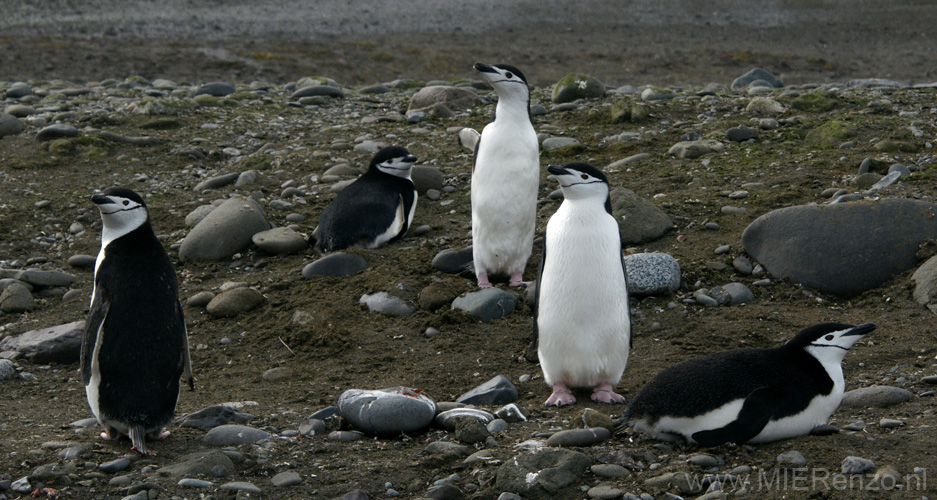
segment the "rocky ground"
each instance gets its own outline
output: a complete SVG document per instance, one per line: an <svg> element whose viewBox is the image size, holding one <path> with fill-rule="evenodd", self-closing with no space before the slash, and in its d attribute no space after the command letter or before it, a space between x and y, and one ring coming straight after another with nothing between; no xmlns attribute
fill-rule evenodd
<svg viewBox="0 0 937 500"><path fill-rule="evenodd" d="M161 498L260 496L268 498L335 498L358 488L371 497L493 498L524 486L510 479L512 465L555 431L602 425L622 408L590 403L582 393L576 406L554 409L541 406L549 393L537 366L523 358L531 332L530 308L521 290L514 312L483 324L468 314L422 301L428 287L452 296L474 290L472 278L445 273L432 264L439 251L463 249L470 244L469 153L457 143L456 133L463 125L479 128L491 118L493 95L475 81L451 82L479 93L484 103L450 115L442 108L406 117L415 89L403 84L342 90L343 97L293 97L295 84L254 89L244 85L228 96L194 95L195 87L136 79L75 84L32 81L30 94L4 102L24 130L2 138L3 268L68 272L70 284L33 289L34 309L2 316L4 337L84 319L93 275L84 255L97 254L101 224L89 196L110 184L126 185L146 195L154 225L176 264L186 309L197 383L195 391L181 394L178 415L225 403L253 417L230 421L267 432L258 443L210 447L206 429L180 425L144 459L128 455L128 443L102 443L84 420L90 416L74 362L33 363L21 357L3 386L2 495L14 498L39 486L55 488L60 498L125 497L147 490ZM854 481L831 492L838 498L859 498L892 473L914 499L933 494L915 490L933 462L934 393L924 377L935 375L933 314L912 298L911 270L850 300L828 295L744 267L741 232L758 217L780 207L827 202L834 192L865 193L859 173L863 160L877 181L896 162L914 171L865 197L935 199L930 150L934 136L933 88L862 87L889 83L864 81L850 84L733 90L724 86L618 90L558 106L550 101L551 87L534 90L534 124L544 140L543 164L585 160L606 170L614 187L626 187L672 218L674 228L659 238L628 249L630 253L665 252L679 262L682 286L673 293L633 298L634 350L619 389L630 397L659 370L692 355L743 346L773 347L809 324L824 321L875 322L879 329L852 349L844 361L848 389L887 385L903 402L879 409L864 400L833 415L834 433L757 446L724 446L707 450L663 445L630 433L591 444L575 441L562 462L575 471L558 494L568 498L632 495L699 497L717 474L726 493L805 498L824 484L787 483L785 460ZM382 249L349 251L367 261L366 270L349 277L304 277L303 269L319 258L310 249L276 256L253 245L216 263L179 259L179 250L197 209L240 194L256 200L267 222L309 234L341 175L363 169L375 148L382 143L405 144L443 183L420 198L412 235ZM501 374L518 388L517 405L531 412L527 421L511 423L481 441L438 428L377 439L346 433L308 436L311 414L335 404L345 390L404 386L416 388L444 403ZM709 307L694 292L738 281L754 293L749 303ZM204 301L238 284L258 301L241 306L245 312L209 312ZM400 317L371 311L358 300L377 291L401 298L414 312ZM558 205L554 183L543 176L537 233ZM703 156L669 151L677 143L698 138L721 145ZM852 455L875 464L860 475L840 476L843 460ZM740 124L757 137L736 143L726 135ZM200 454L218 469L192 469L190 454ZM781 104L783 111L753 112L752 102ZM847 134L817 134L832 123L846 124ZM270 481L285 471L295 473L282 487ZM522 475L546 467L521 461ZM682 471L705 484L681 484ZM528 266L527 277L534 277L539 248ZM6 86L7 96L23 93L22 87ZM524 493L541 498L549 488Z"/></svg>
<svg viewBox="0 0 937 500"><path fill-rule="evenodd" d="M0 326L2 352L22 333L81 321L86 316L101 225L90 196L110 185L125 185L146 196L154 226L176 266L189 332L197 386L179 396L178 416L214 407L203 423L247 426L209 428L176 424L148 458L129 455L129 443L99 441L78 375L75 345L58 346L65 357L0 360L0 498L50 497L83 498L471 498L632 498L934 498L937 352L933 313L915 299L912 273L935 253L933 243L921 245L913 264L871 289L845 299L763 272L742 242L742 234L757 218L779 208L826 203L842 195L934 202L935 93L931 83L926 2L894 2L878 10L832 2L778 11L768 3L675 9L665 16L643 1L622 12L598 2L587 20L561 2L525 14L538 29L492 29L476 11L438 13L430 1L419 32L402 38L391 15L364 40L353 32L361 19L326 4L315 24L269 35L301 7L287 5L273 23L223 23L211 8L191 15L200 24L184 32L149 9L129 8L111 33L113 5L78 16L79 6L56 5L43 14L30 2L18 2L3 16L0 45L0 166L0 275L4 288ZM445 272L438 257L470 246L470 154L455 139L462 126L480 128L491 119L495 97L468 69L474 60L513 62L526 71L533 84L534 124L543 141L541 164L587 161L607 171L613 188L631 189L651 214L663 213L672 229L630 246L627 253L663 252L679 263L679 288L632 298L634 349L619 389L629 400L658 371L690 356L743 346L773 347L809 324L828 321L879 325L844 358L846 390L874 388L839 408L823 434L757 446L683 447L653 442L629 431L614 437L558 431L607 426L623 408L590 403L585 393L572 408L543 408L549 390L527 352L532 320L526 292L497 286L518 299L513 312L485 323L448 305L459 294L476 291L471 276ZM382 143L406 145L425 173L414 225L407 238L379 250L350 250L343 263L365 262L363 271L347 277L313 276L319 256L289 238L311 233L336 184L355 177ZM527 420L517 421L501 402L478 407L505 417L484 429L468 424L369 438L325 415L347 389L418 388L445 408L474 388L501 375L514 387ZM291 229L211 262L181 257L183 244L200 216L238 194L252 200L263 223ZM414 93L436 78L480 95L477 103L408 113ZM591 74L609 86L607 94L558 105L551 100L553 85L570 71ZM784 88L731 89L729 84L756 64L788 83ZM400 316L371 311L360 299L383 292L404 302ZM537 234L560 203L544 170ZM735 282L752 295L740 304L720 305L715 289ZM854 240L883 240L871 220L856 222ZM899 260L897 254L850 272L844 282ZM219 85L195 97L202 82L228 81L236 92ZM310 95L293 94L306 83L329 84ZM893 235L931 226L906 220ZM537 247L525 275L534 278L540 251ZM299 81L306 75L327 75L335 80ZM379 307L401 307L391 299L374 302Z"/></svg>

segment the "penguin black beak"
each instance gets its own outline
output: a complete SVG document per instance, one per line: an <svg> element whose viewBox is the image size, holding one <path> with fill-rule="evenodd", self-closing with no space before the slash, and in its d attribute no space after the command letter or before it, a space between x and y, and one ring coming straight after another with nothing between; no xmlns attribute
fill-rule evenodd
<svg viewBox="0 0 937 500"><path fill-rule="evenodd" d="M410 156L405 157L403 161L412 164L417 162L418 160L418 158L413 155L408 155Z"/></svg>
<svg viewBox="0 0 937 500"><path fill-rule="evenodd" d="M846 333L842 335L843 337L848 336L863 336L871 332L876 329L876 325L871 323L866 323L854 327Z"/></svg>
<svg viewBox="0 0 937 500"><path fill-rule="evenodd" d="M103 205L115 203L108 196L100 194L92 195L91 201L97 205Z"/></svg>
<svg viewBox="0 0 937 500"><path fill-rule="evenodd" d="M567 169L562 166L555 165L551 165L547 167L548 172L554 175L570 175L570 173Z"/></svg>
<svg viewBox="0 0 937 500"><path fill-rule="evenodd" d="M478 62L473 65L474 69L480 72L487 73L497 73L497 71L491 66L487 64Z"/></svg>

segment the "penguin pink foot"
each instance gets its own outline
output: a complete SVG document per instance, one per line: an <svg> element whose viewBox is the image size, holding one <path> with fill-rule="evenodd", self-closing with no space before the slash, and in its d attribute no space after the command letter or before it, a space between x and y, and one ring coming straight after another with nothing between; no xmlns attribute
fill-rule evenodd
<svg viewBox="0 0 937 500"><path fill-rule="evenodd" d="M597 402L613 404L621 404L625 403L625 398L612 390L613 386L608 383L603 383L595 388L591 396L592 401Z"/></svg>
<svg viewBox="0 0 937 500"><path fill-rule="evenodd" d="M560 407L573 404L577 401L571 392L564 383L558 382L553 385L553 391L549 398L545 401L545 406L555 406Z"/></svg>
<svg viewBox="0 0 937 500"><path fill-rule="evenodd" d="M511 287L526 287L530 286L531 282L523 281L522 275L522 271L517 271L511 274L509 283Z"/></svg>
<svg viewBox="0 0 937 500"><path fill-rule="evenodd" d="M487 273L483 272L479 272L477 275L477 280L479 288L492 288L493 286L488 277Z"/></svg>
<svg viewBox="0 0 937 500"><path fill-rule="evenodd" d="M159 440L163 440L169 437L171 433L166 429L162 429L159 433L157 439Z"/></svg>

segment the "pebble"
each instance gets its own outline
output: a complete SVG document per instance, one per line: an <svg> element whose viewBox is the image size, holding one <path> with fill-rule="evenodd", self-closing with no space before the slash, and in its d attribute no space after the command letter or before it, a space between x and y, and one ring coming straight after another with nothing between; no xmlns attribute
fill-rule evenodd
<svg viewBox="0 0 937 500"><path fill-rule="evenodd" d="M468 271L474 272L473 261L473 249L471 246L460 250L447 249L440 252L435 255L431 263L432 267L447 273L456 274Z"/></svg>
<svg viewBox="0 0 937 500"><path fill-rule="evenodd" d="M413 308L402 299L398 297L390 295L386 292L381 291L371 294L362 295L359 300L359 303L367 305L368 309L373 312L377 312L391 316L405 316L413 313Z"/></svg>
<svg viewBox="0 0 937 500"><path fill-rule="evenodd" d="M12 379L16 373L15 366L12 360L6 359L0 359L0 381Z"/></svg>
<svg viewBox="0 0 937 500"><path fill-rule="evenodd" d="M729 141L740 142L751 139L755 139L759 137L759 132L757 128L745 126L736 126L738 127L733 127L727 130L726 137Z"/></svg>
<svg viewBox="0 0 937 500"><path fill-rule="evenodd" d="M611 433L607 428L601 427L596 428L563 430L551 435L547 440L547 445L557 447L574 447L589 446L603 442L611 437Z"/></svg>
<svg viewBox="0 0 937 500"><path fill-rule="evenodd" d="M103 463L99 464L99 469L104 472L108 473L112 473L121 472L125 470L130 466L131 462L130 458L126 457L122 457L115 460L110 461Z"/></svg>
<svg viewBox="0 0 937 500"><path fill-rule="evenodd" d="M551 99L554 104L558 104L571 103L579 99L602 97L605 93L605 87L603 83L596 78L588 75L572 73L565 76L558 81L553 87L551 95Z"/></svg>
<svg viewBox="0 0 937 500"><path fill-rule="evenodd" d="M439 192L443 189L444 177L441 171L437 167L421 165L414 165L411 171L411 179L419 195L427 195L429 190L434 190Z"/></svg>
<svg viewBox="0 0 937 500"><path fill-rule="evenodd" d="M848 391L844 395L841 405L848 407L880 407L882 408L896 405L910 400L912 396L911 392L905 389L889 386L879 386L877 385Z"/></svg>
<svg viewBox="0 0 937 500"><path fill-rule="evenodd" d="M603 500L611 500L619 498L622 496L622 490L606 485L601 485L590 488L587 492L588 497Z"/></svg>
<svg viewBox="0 0 937 500"><path fill-rule="evenodd" d="M237 196L226 201L203 218L186 236L179 250L179 259L184 260L218 260L225 259L247 248L251 243L254 234L270 229L263 210L253 199Z"/></svg>
<svg viewBox="0 0 937 500"><path fill-rule="evenodd" d="M228 446L252 443L274 437L270 433L255 428L232 424L228 424L213 428L206 433L202 439L202 443L209 446Z"/></svg>
<svg viewBox="0 0 937 500"><path fill-rule="evenodd" d="M499 375L459 396L456 401L460 403L479 405L493 405L513 403L519 398L518 391L508 378L502 375Z"/></svg>
<svg viewBox="0 0 937 500"><path fill-rule="evenodd" d="M305 266L302 271L302 276L307 279L311 279L315 276L335 277L340 276L352 276L368 268L368 263L364 258L357 255L340 252L335 252L319 259Z"/></svg>
<svg viewBox="0 0 937 500"><path fill-rule="evenodd" d="M211 316L217 318L227 318L234 317L242 313L250 311L264 303L265 299L261 293L251 288L245 287L239 287L221 293L215 297L207 304L206 309Z"/></svg>
<svg viewBox="0 0 937 500"><path fill-rule="evenodd" d="M357 441L365 438L366 436L363 432L357 431L345 431L337 430L329 433L326 438L332 441L344 442L348 442Z"/></svg>
<svg viewBox="0 0 937 500"><path fill-rule="evenodd" d="M511 314L515 309L517 300L516 296L498 288L488 288L468 293L455 299L451 305L452 309L465 311L472 315L476 320L487 323Z"/></svg>
<svg viewBox="0 0 937 500"><path fill-rule="evenodd" d="M291 471L284 471L286 472L281 472L273 476L270 480L271 484L276 487L283 487L294 486L302 483L302 478L297 472Z"/></svg>
<svg viewBox="0 0 937 500"><path fill-rule="evenodd" d="M32 294L27 286L17 283L11 283L5 287L0 295L0 311L9 314L15 314L34 310L37 306Z"/></svg>
<svg viewBox="0 0 937 500"><path fill-rule="evenodd" d="M714 467L719 465L719 459L711 455L705 454L697 454L690 456L686 462L694 465L705 468L709 468Z"/></svg>
<svg viewBox="0 0 937 500"><path fill-rule="evenodd" d="M194 95L201 95L205 94L217 97L223 97L235 93L236 90L234 86L223 82L210 82L200 86L195 90Z"/></svg>
<svg viewBox="0 0 937 500"><path fill-rule="evenodd" d="M875 467L874 463L870 460L864 458L853 456L848 456L842 461L841 470L843 474L861 474Z"/></svg>
<svg viewBox="0 0 937 500"><path fill-rule="evenodd" d="M79 135L78 129L72 126L64 124L54 124L45 127L39 130L36 136L37 141L46 141L55 139L75 137Z"/></svg>
<svg viewBox="0 0 937 500"><path fill-rule="evenodd" d="M626 479L632 475L631 471L625 467L617 464L595 464L590 467L591 472L598 477L610 479Z"/></svg>
<svg viewBox="0 0 937 500"><path fill-rule="evenodd" d="M194 186L193 190L199 192L211 189L217 189L236 182L240 175L239 173L230 173L208 178L201 181Z"/></svg>
<svg viewBox="0 0 937 500"><path fill-rule="evenodd" d="M223 484L218 488L221 490L231 490L241 492L253 493L258 494L262 493L262 490L250 482L238 481Z"/></svg>
<svg viewBox="0 0 937 500"><path fill-rule="evenodd" d="M256 233L252 237L252 242L259 248L265 252L275 255L298 253L308 248L308 244L305 237L299 233L291 229L284 227L279 227Z"/></svg>
<svg viewBox="0 0 937 500"><path fill-rule="evenodd" d="M573 138L561 137L551 137L544 140L541 145L543 150L545 151L563 148L579 144L579 141Z"/></svg>
<svg viewBox="0 0 937 500"><path fill-rule="evenodd" d="M16 135L23 131L24 127L22 123L18 118L6 113L0 113L0 138L10 135Z"/></svg>
<svg viewBox="0 0 937 500"><path fill-rule="evenodd" d="M184 478L176 482L178 486L186 488L197 488L202 489L212 487L213 483L209 481L202 480L191 478Z"/></svg>
<svg viewBox="0 0 937 500"><path fill-rule="evenodd" d="M776 460L779 465L790 467L800 467L806 465L806 459L801 453L795 450L778 455Z"/></svg>
<svg viewBox="0 0 937 500"><path fill-rule="evenodd" d="M495 416L488 412L477 408L461 407L463 408L456 408L439 412L435 417L434 421L436 425L450 432L455 430L457 421L464 418L472 418L478 420L484 424L487 424L495 420Z"/></svg>
<svg viewBox="0 0 937 500"><path fill-rule="evenodd" d="M896 428L903 427L907 424L905 422L898 420L886 418L882 418L878 424L883 428Z"/></svg>

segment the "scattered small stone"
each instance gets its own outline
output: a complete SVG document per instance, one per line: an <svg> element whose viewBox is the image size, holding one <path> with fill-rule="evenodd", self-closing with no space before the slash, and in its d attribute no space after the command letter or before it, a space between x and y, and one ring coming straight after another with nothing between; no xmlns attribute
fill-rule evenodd
<svg viewBox="0 0 937 500"><path fill-rule="evenodd" d="M611 433L607 428L601 427L596 428L563 430L554 434L547 439L547 446L564 447L574 447L589 446L603 442L611 437Z"/></svg>
<svg viewBox="0 0 937 500"><path fill-rule="evenodd" d="M456 401L462 403L480 405L492 405L512 403L518 399L519 395L516 387L512 384L508 378L502 375L499 375L495 377L458 397Z"/></svg>
<svg viewBox="0 0 937 500"><path fill-rule="evenodd" d="M517 300L516 296L498 288L487 288L466 294L455 299L451 304L452 308L468 312L479 321L487 323L511 314L515 308Z"/></svg>
<svg viewBox="0 0 937 500"><path fill-rule="evenodd" d="M882 418L878 424L883 428L896 428L903 427L907 424L905 422L898 420L886 418Z"/></svg>
<svg viewBox="0 0 937 500"><path fill-rule="evenodd" d="M250 482L236 481L223 484L218 488L221 490L231 490L241 492L260 494L262 490Z"/></svg>
<svg viewBox="0 0 937 500"><path fill-rule="evenodd" d="M178 481L177 485L181 487L188 488L196 488L203 489L208 488L213 486L213 482L191 478L183 478Z"/></svg>
<svg viewBox="0 0 937 500"><path fill-rule="evenodd" d="M871 386L845 392L841 405L848 407L867 407L871 406L884 408L908 401L912 398L912 393L905 389L889 386Z"/></svg>
<svg viewBox="0 0 937 500"><path fill-rule="evenodd" d="M864 458L853 456L848 456L843 461L841 467L842 474L861 474L875 467L874 463L870 460Z"/></svg>
<svg viewBox="0 0 937 500"><path fill-rule="evenodd" d="M272 477L270 481L273 486L278 487L286 487L301 484L302 480L301 476L297 472L291 471L284 471L286 472L281 472Z"/></svg>
<svg viewBox="0 0 937 500"><path fill-rule="evenodd" d="M806 458L799 452L796 450L780 454L777 458L777 462L780 466L791 467L800 467L806 465Z"/></svg>
<svg viewBox="0 0 937 500"><path fill-rule="evenodd" d="M216 427L210 430L203 436L202 440L203 444L210 446L227 446L252 443L266 439L270 439L274 436L259 429L248 427L241 425L228 424Z"/></svg>
<svg viewBox="0 0 937 500"><path fill-rule="evenodd" d="M122 457L115 460L110 461L103 463L99 464L99 469L104 472L109 473L113 473L120 472L126 470L130 466L131 462L130 458L126 457Z"/></svg>
<svg viewBox="0 0 937 500"><path fill-rule="evenodd" d="M302 271L302 276L307 279L311 279L315 276L333 277L342 276L352 276L362 271L368 267L368 263L364 258L357 255L341 252L335 252L319 259L305 266Z"/></svg>

